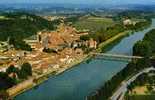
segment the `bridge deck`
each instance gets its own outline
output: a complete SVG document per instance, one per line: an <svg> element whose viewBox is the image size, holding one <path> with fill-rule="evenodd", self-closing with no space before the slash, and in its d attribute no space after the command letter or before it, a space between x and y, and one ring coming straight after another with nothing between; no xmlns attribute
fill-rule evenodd
<svg viewBox="0 0 155 100"><path fill-rule="evenodd" d="M101 56L105 57L118 58L132 59L142 59L144 57L138 56L132 56L119 54L115 54L101 53L93 53L93 55Z"/></svg>

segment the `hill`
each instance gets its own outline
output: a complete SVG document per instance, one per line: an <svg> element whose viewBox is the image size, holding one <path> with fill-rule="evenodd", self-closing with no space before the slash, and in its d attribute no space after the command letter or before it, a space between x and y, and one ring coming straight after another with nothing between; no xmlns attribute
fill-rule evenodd
<svg viewBox="0 0 155 100"><path fill-rule="evenodd" d="M13 37L18 40L21 40L28 37L33 35L37 33L37 32L45 29L46 30L54 30L56 27L60 22L60 20L48 21L39 16L34 15L26 13L22 13L18 12L19 13L4 13L0 14L0 41L6 41L8 37Z"/></svg>

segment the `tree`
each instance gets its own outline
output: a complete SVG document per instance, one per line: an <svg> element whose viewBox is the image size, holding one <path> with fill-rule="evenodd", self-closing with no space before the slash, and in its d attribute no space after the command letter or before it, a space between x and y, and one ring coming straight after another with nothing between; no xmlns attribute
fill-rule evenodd
<svg viewBox="0 0 155 100"><path fill-rule="evenodd" d="M14 46L17 50L18 49L29 51L32 51L32 49L30 45L29 45L25 42L21 40L17 41L16 40Z"/></svg>
<svg viewBox="0 0 155 100"><path fill-rule="evenodd" d="M10 65L6 70L6 71L8 74L13 73L17 73L18 69L19 68L15 68L14 65Z"/></svg>
<svg viewBox="0 0 155 100"><path fill-rule="evenodd" d="M0 90L8 89L9 88L16 84L16 80L8 76L7 73L3 72L0 72Z"/></svg>
<svg viewBox="0 0 155 100"><path fill-rule="evenodd" d="M130 85L127 86L127 88L131 93L133 88L133 85L130 84Z"/></svg>
<svg viewBox="0 0 155 100"><path fill-rule="evenodd" d="M85 41L90 39L90 35L82 35L81 37L80 35L80 40L84 40Z"/></svg>
<svg viewBox="0 0 155 100"><path fill-rule="evenodd" d="M28 63L24 63L21 67L21 69L19 73L18 72L19 78L24 79L25 79L29 76L32 76L32 66Z"/></svg>
<svg viewBox="0 0 155 100"><path fill-rule="evenodd" d="M32 76L32 66L28 63L24 63L21 68L23 69L20 69L24 71L28 74L26 75Z"/></svg>
<svg viewBox="0 0 155 100"><path fill-rule="evenodd" d="M17 73L20 80L21 79L27 79L27 76L25 72L21 70Z"/></svg>
<svg viewBox="0 0 155 100"><path fill-rule="evenodd" d="M15 38L14 37L10 37L8 42L9 42L10 45L15 45Z"/></svg>
<svg viewBox="0 0 155 100"><path fill-rule="evenodd" d="M147 88L150 93L153 89L152 86L148 85Z"/></svg>
<svg viewBox="0 0 155 100"><path fill-rule="evenodd" d="M155 42L155 29L153 29L147 33L144 38L144 40L146 40L150 42L150 46L152 47L154 53L155 49L155 44L154 46Z"/></svg>
<svg viewBox="0 0 155 100"><path fill-rule="evenodd" d="M139 41L134 45L133 50L133 55L138 56L142 56L147 58L151 56L152 54L152 49L149 42L144 40L143 41Z"/></svg>
<svg viewBox="0 0 155 100"><path fill-rule="evenodd" d="M144 68L150 67L151 65L150 60L145 58L137 60L136 65L136 70L138 70L138 71Z"/></svg>

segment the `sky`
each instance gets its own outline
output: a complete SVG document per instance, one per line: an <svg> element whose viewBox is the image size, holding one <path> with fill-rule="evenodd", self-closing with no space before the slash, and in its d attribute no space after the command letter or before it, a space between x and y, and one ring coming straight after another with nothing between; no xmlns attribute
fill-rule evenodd
<svg viewBox="0 0 155 100"><path fill-rule="evenodd" d="M102 5L107 4L118 4L116 5L121 4L155 4L155 0L0 0L0 3L6 3L4 4L9 3L59 3L64 4L62 3L73 4L104 4Z"/></svg>

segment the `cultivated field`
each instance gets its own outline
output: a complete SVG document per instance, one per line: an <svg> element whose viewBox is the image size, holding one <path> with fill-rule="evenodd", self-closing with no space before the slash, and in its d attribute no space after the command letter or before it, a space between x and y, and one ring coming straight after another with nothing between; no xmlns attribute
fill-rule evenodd
<svg viewBox="0 0 155 100"><path fill-rule="evenodd" d="M101 29L105 29L110 26L114 25L114 21L110 18L95 17L89 16L90 17L83 18L79 20L79 21L74 24L75 27L79 30L87 29L88 30L92 32L95 32Z"/></svg>

